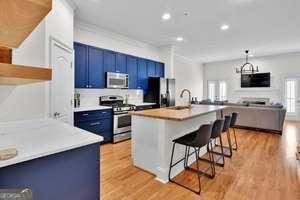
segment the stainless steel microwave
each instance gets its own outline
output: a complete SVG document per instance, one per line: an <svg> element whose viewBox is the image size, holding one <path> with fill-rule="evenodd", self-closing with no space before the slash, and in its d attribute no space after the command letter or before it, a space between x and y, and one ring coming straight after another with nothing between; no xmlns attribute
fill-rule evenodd
<svg viewBox="0 0 300 200"><path fill-rule="evenodd" d="M107 72L106 75L106 84L107 88L120 89L128 89L129 87L129 78L128 74L121 73Z"/></svg>

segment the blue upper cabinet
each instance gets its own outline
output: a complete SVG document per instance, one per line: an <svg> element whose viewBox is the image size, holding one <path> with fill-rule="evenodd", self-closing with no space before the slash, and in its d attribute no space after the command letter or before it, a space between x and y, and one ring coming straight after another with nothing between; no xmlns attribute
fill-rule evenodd
<svg viewBox="0 0 300 200"><path fill-rule="evenodd" d="M117 53L117 61L116 68L116 72L121 73L126 73L127 71L126 55L121 53Z"/></svg>
<svg viewBox="0 0 300 200"><path fill-rule="evenodd" d="M106 72L110 72L127 73L129 76L129 89L141 89L145 92L147 92L148 86L148 77L164 77L165 73L164 64L162 63L137 57L99 48L90 46L83 44L74 42L75 58L75 88L105 88Z"/></svg>
<svg viewBox="0 0 300 200"><path fill-rule="evenodd" d="M155 77L156 75L156 66L154 61L152 61L148 60L147 65L148 77Z"/></svg>
<svg viewBox="0 0 300 200"><path fill-rule="evenodd" d="M159 77L164 77L165 75L164 68L164 64L159 62L156 62L156 71L155 69L156 73L156 76Z"/></svg>
<svg viewBox="0 0 300 200"><path fill-rule="evenodd" d="M148 82L147 65L147 60L145 59L139 58L138 61L138 89L142 89L144 92L145 94L148 88Z"/></svg>
<svg viewBox="0 0 300 200"><path fill-rule="evenodd" d="M87 88L88 86L88 58L87 60L88 54L88 46L78 43L74 43L75 57L75 87L78 88Z"/></svg>
<svg viewBox="0 0 300 200"><path fill-rule="evenodd" d="M116 70L116 57L117 53L112 51L106 50L104 50L104 58L103 56L104 61L103 62L104 72L115 72Z"/></svg>
<svg viewBox="0 0 300 200"><path fill-rule="evenodd" d="M137 89L138 81L138 58L133 56L127 56L127 72L129 76L129 89Z"/></svg>
<svg viewBox="0 0 300 200"><path fill-rule="evenodd" d="M89 47L88 55L89 69L88 67L89 73L89 88L104 88L105 86L105 80L103 64L103 50L98 48L93 47Z"/></svg>

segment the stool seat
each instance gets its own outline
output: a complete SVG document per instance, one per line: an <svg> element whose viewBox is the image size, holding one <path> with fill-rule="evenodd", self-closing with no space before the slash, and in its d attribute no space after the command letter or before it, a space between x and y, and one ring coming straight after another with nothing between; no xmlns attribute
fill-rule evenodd
<svg viewBox="0 0 300 200"><path fill-rule="evenodd" d="M194 147L196 146L195 142L194 141L198 131L199 130L192 132L181 137L174 139L173 142L183 145Z"/></svg>

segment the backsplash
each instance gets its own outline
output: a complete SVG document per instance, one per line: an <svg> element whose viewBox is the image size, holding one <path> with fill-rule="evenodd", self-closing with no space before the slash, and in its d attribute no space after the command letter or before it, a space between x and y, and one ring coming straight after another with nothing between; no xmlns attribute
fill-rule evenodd
<svg viewBox="0 0 300 200"><path fill-rule="evenodd" d="M80 105L83 106L95 106L99 105L99 98L100 96L113 95L119 95L124 97L125 99L125 95L129 95L128 102L128 103L133 104L139 104L143 102L143 91L141 90L135 90L115 89L76 89L75 92L80 94Z"/></svg>

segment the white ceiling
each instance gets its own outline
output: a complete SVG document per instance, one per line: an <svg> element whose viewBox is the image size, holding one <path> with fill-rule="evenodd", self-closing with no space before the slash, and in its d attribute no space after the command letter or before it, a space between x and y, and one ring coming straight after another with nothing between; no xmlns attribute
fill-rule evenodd
<svg viewBox="0 0 300 200"><path fill-rule="evenodd" d="M244 49L250 49L255 56L292 52L300 51L300 0L73 0L77 7L76 18L120 34L157 46L175 44L175 49L176 53L199 62L208 62L233 59L244 57ZM162 21L161 17L164 12L169 12L172 16L171 20L167 21ZM226 24L230 25L230 29L224 32L219 29L222 24ZM180 43L176 42L176 36L182 36L185 40ZM188 16L183 15L186 12Z"/></svg>

